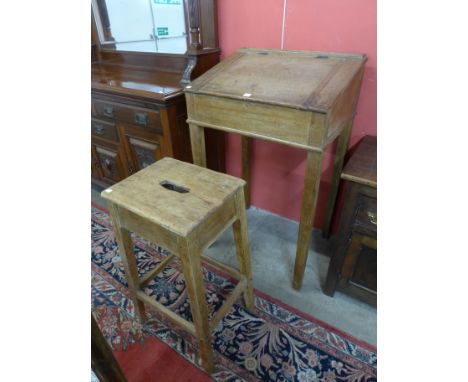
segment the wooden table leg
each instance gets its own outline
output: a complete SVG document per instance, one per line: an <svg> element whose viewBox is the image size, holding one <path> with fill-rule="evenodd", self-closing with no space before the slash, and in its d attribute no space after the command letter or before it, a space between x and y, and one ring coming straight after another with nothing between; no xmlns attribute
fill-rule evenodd
<svg viewBox="0 0 468 382"><path fill-rule="evenodd" d="M308 256L309 242L315 214L315 209L318 195L322 165L323 153L309 151L307 159L307 165L305 175L299 229L294 270L293 285L294 289L300 289L302 282Z"/></svg>
<svg viewBox="0 0 468 382"><path fill-rule="evenodd" d="M246 306L249 310L254 308L254 303L252 279L252 275L248 237L247 222L246 217L244 196L241 188L241 190L236 194L236 207L238 218L233 224L233 232L235 241L237 258L239 265L240 273L247 278L247 286L244 292L244 299Z"/></svg>
<svg viewBox="0 0 468 382"><path fill-rule="evenodd" d="M199 348L201 361L201 365L208 373L212 373L214 369L212 339L210 330L207 303L205 297L205 288L203 283L201 259L201 254L191 249L190 244L185 242L180 250L181 260L186 287L191 309L193 321L197 338L199 343Z"/></svg>
<svg viewBox="0 0 468 382"><path fill-rule="evenodd" d="M114 232L119 249L120 256L124 269L128 284L128 288L135 307L135 317L141 321L145 320L145 313L144 304L138 298L136 293L140 288L140 284L137 264L133 249L133 243L130 232L124 228L120 227L118 211L116 205L108 201L107 204Z"/></svg>
<svg viewBox="0 0 468 382"><path fill-rule="evenodd" d="M242 179L246 181L246 185L244 188L245 202L246 208L250 208L251 196L251 177L250 156L251 144L252 138L245 136L241 136L242 154Z"/></svg>
<svg viewBox="0 0 468 382"><path fill-rule="evenodd" d="M199 166L206 168L206 156L205 141L204 128L194 124L189 124L191 144L193 160L193 163Z"/></svg>
<svg viewBox="0 0 468 382"><path fill-rule="evenodd" d="M352 128L352 121L350 121L339 135L336 153L334 158L333 173L327 204L325 216L325 221L323 226L322 235L325 239L329 237L331 228L334 210L339 186L341 174L346 153Z"/></svg>

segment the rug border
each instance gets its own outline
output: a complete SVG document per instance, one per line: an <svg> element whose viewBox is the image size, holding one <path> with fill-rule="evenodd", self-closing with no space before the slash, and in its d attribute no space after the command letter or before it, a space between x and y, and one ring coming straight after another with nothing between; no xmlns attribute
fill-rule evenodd
<svg viewBox="0 0 468 382"><path fill-rule="evenodd" d="M357 344L367 349L376 353L377 351L377 347L363 340L357 338L315 317L308 313L299 310L278 299L267 294L254 288L254 293L258 295L262 298L282 307L305 319L313 322L323 327L328 330L335 332L349 341ZM233 278L221 271L217 269L213 268L206 264L204 265L212 271L214 270L221 275L226 278L233 280ZM91 204L93 207L98 209L108 214L108 210L104 207L103 207L92 201Z"/></svg>

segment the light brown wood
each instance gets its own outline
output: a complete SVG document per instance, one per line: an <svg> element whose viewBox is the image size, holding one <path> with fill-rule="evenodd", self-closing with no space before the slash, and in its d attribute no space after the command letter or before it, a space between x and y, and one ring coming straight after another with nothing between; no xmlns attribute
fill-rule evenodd
<svg viewBox="0 0 468 382"><path fill-rule="evenodd" d="M229 296L224 302L220 309L216 312L215 316L211 319L210 326L211 330L215 329L221 319L227 314L229 310L237 299L244 293L247 286L247 281L245 277L243 277L236 286Z"/></svg>
<svg viewBox="0 0 468 382"><path fill-rule="evenodd" d="M252 280L252 274L250 258L250 252L248 238L247 222L245 208L245 202L242 188L235 196L236 208L238 215L238 220L235 221L233 225L233 233L235 241L237 257L241 274L246 277L246 290L244 294L244 298L247 309L254 309L254 302Z"/></svg>
<svg viewBox="0 0 468 382"><path fill-rule="evenodd" d="M314 217L318 188L320 182L322 157L325 148L348 127L342 137L340 146L346 147L362 80L366 56L362 54L349 54L324 52L287 51L260 49L241 49L192 82L184 91L187 99L188 122L191 126L192 152L196 164L204 164L205 148L199 132L202 127L240 134L245 137L259 138L307 150L308 159L298 238L293 286L300 288L306 264L309 239ZM248 181L248 138L244 138L242 147L243 177ZM334 171L340 173L344 152L340 150ZM247 203L249 203L250 190L246 189Z"/></svg>
<svg viewBox="0 0 468 382"><path fill-rule="evenodd" d="M339 136L334 160L332 178L328 198L325 217L325 220L322 231L322 237L329 238L333 216L334 208L338 191L341 174L352 128L352 121L349 121L349 123Z"/></svg>
<svg viewBox="0 0 468 382"><path fill-rule="evenodd" d="M218 208L208 215L205 220L198 225L191 233L191 237L196 239L192 245L197 247L198 250L202 252L218 238L220 232L222 232L232 225L235 219L236 213L234 199L234 195L227 199L221 208Z"/></svg>
<svg viewBox="0 0 468 382"><path fill-rule="evenodd" d="M144 305L137 299L137 292L139 289L139 278L137 265L133 250L133 243L131 237L130 232L120 226L119 217L118 206L111 202L108 202L108 208L117 243L119 248L120 257L123 265L128 284L128 288L132 297L132 300L134 304L136 318L141 321L146 319Z"/></svg>
<svg viewBox="0 0 468 382"><path fill-rule="evenodd" d="M246 99L242 100L237 100L206 95L200 95L186 92L189 126L196 125L200 127L209 127L225 131L231 131L263 139L281 143L286 142L301 148L320 150L327 137L327 133L324 127L325 114L321 114L324 119L320 125L317 118L315 125L311 126L311 112L283 106L277 106L255 102ZM194 146L192 142L192 155L194 151Z"/></svg>
<svg viewBox="0 0 468 382"><path fill-rule="evenodd" d="M277 138L273 137L267 137L263 135L258 134L254 131L249 131L245 130L241 131L238 127L234 128L218 125L211 124L190 119L186 121L191 124L196 124L201 127L224 131L230 133L235 133L252 138L262 139L274 142L296 148L307 150L309 151L322 152L322 149L304 144Z"/></svg>
<svg viewBox="0 0 468 382"><path fill-rule="evenodd" d="M182 236L186 236L211 213L220 206L244 184L243 180L170 158L163 158L152 165L116 184L103 193L105 198L117 204L126 206L126 209L154 223ZM185 194L165 189L160 183L167 182L188 190Z"/></svg>
<svg viewBox="0 0 468 382"><path fill-rule="evenodd" d="M172 252L176 252L178 248L178 235L163 227L153 224L148 224L148 220L144 217L141 216L136 213L132 212L125 208L119 210L121 226L132 232L137 232L148 240L155 243Z"/></svg>
<svg viewBox="0 0 468 382"><path fill-rule="evenodd" d="M206 256L202 256L202 261L218 269L234 278L234 279L239 280L243 277L241 273L237 270L218 261L218 260Z"/></svg>
<svg viewBox="0 0 468 382"><path fill-rule="evenodd" d="M159 264L153 269L147 272L140 280L140 287L144 287L145 286L160 273L161 273L166 266L173 260L175 259L175 255L171 254L170 254Z"/></svg>
<svg viewBox="0 0 468 382"><path fill-rule="evenodd" d="M339 95L347 88L349 81L360 71L365 55L335 54L327 52L285 51L261 49L240 49L233 55L234 59L213 77L208 78L210 71L206 75L207 81L197 79L192 82L192 87L187 91L202 94L216 95L240 100L244 99L243 94L250 93L249 100L274 105L278 105L307 110L325 112L331 108Z"/></svg>
<svg viewBox="0 0 468 382"><path fill-rule="evenodd" d="M323 155L317 153L309 152L307 158L307 165L305 173L304 186L301 209L301 214L297 244L295 264L294 268L293 285L294 289L300 289L302 282L308 256L309 242L312 228L319 188L322 165Z"/></svg>
<svg viewBox="0 0 468 382"><path fill-rule="evenodd" d="M162 304L152 298L142 291L140 289L137 293L137 298L143 302L151 306L163 314L168 317L175 323L191 334L196 335L196 332L194 324L184 319L166 307Z"/></svg>
<svg viewBox="0 0 468 382"><path fill-rule="evenodd" d="M245 201L246 208L250 208L251 198L251 188L250 184L251 178L250 153L251 149L251 138L246 136L241 136L242 152L242 179L246 182L246 186L244 187Z"/></svg>
<svg viewBox="0 0 468 382"><path fill-rule="evenodd" d="M212 372L214 367L213 358L213 351L211 341L212 340L210 330L207 305L205 297L205 289L203 283L201 260L201 253L192 249L187 241L181 245L179 252L181 257L182 267L185 280L186 288L190 303L193 321L197 338L199 342L200 354L202 367L210 373Z"/></svg>
<svg viewBox="0 0 468 382"><path fill-rule="evenodd" d="M243 293L247 308L253 308L252 277L248 244L243 187L245 183L243 180L169 158L164 158L102 192L102 196L108 201L111 217L123 260L132 298L139 311L143 311L143 302L153 307L196 336L199 342L200 355L202 367L211 373L214 367L213 353L210 328L214 327ZM148 283L172 260L175 255L180 259L193 319L193 323L186 321L163 305L146 294L140 289ZM202 274L202 261L237 278L239 283L214 317L214 322L210 325ZM169 250L173 253L140 279L138 273L129 231L135 232L141 236ZM229 225L233 226L240 271L210 258L202 257L203 250L218 237Z"/></svg>
<svg viewBox="0 0 468 382"><path fill-rule="evenodd" d="M203 127L197 125L192 123L189 124L193 162L194 164L202 167L206 167L206 159L205 140L204 131Z"/></svg>

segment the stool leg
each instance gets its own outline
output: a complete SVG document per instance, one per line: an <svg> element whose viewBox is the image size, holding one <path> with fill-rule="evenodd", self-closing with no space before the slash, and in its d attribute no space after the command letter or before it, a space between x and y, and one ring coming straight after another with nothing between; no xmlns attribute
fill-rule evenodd
<svg viewBox="0 0 468 382"><path fill-rule="evenodd" d="M241 188L236 195L236 210L238 218L233 224L233 231L236 247L236 252L240 269L240 273L246 277L247 281L247 286L244 292L244 299L247 309L254 309L254 302L252 282L252 276L248 236L244 194Z"/></svg>
<svg viewBox="0 0 468 382"><path fill-rule="evenodd" d="M108 202L108 207L112 224L118 245L121 259L128 283L128 288L135 307L135 315L138 320L144 321L145 317L145 312L144 305L137 297L136 293L139 289L139 278L136 259L133 250L133 244L130 233L129 231L121 227L119 223L118 210L114 203Z"/></svg>
<svg viewBox="0 0 468 382"><path fill-rule="evenodd" d="M186 246L187 250L180 250L184 278L190 303L193 321L199 344L201 361L202 366L208 373L212 373L214 369L213 357L212 340L209 323L208 310L207 303L205 297L205 290L203 282L200 253L195 253Z"/></svg>

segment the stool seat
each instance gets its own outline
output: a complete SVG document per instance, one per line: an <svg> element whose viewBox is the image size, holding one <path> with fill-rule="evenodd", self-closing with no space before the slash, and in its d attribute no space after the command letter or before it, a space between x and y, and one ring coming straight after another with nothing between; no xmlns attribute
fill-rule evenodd
<svg viewBox="0 0 468 382"><path fill-rule="evenodd" d="M254 306L252 279L243 188L245 184L243 180L170 158L164 158L107 189L100 194L106 199L122 262L128 283L128 287L134 306L136 319L145 320L145 304L152 307L198 338L202 368L209 372L214 371L214 359L211 332L228 312L236 300L243 294L246 308L251 310ZM175 258L179 258L192 313L192 322L185 320L167 306L146 294L144 288ZM202 273L202 261L227 273L239 281L236 286L215 314L209 319ZM134 254L131 231L171 252L165 259L141 276ZM222 232L232 225L236 248L236 253L239 265L238 270L203 255L204 250L219 237Z"/></svg>
<svg viewBox="0 0 468 382"><path fill-rule="evenodd" d="M245 181L234 177L170 158L164 158L134 174L104 191L103 197L108 200L129 210L142 217L166 228L179 235L186 236L209 215L222 206L227 199L234 194L237 190L245 185Z"/></svg>

